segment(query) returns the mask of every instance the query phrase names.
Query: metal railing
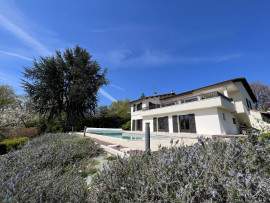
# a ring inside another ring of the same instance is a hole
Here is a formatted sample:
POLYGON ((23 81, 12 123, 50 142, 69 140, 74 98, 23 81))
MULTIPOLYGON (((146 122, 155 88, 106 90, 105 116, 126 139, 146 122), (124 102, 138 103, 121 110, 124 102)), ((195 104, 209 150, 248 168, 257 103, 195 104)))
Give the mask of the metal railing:
POLYGON ((233 101, 232 98, 229 98, 217 91, 213 92, 203 94, 196 96, 195 96, 184 98, 177 100, 164 103, 158 104, 153 104, 150 106, 145 107, 142 109, 143 111, 148 110, 159 108, 175 105, 186 103, 202 100, 217 97, 221 97, 226 100, 230 102, 233 101))

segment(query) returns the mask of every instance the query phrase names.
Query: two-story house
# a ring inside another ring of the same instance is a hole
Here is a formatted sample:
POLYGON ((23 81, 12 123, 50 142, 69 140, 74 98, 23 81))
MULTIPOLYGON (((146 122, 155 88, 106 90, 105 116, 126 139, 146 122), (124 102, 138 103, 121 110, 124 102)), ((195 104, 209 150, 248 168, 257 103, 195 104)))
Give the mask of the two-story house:
POLYGON ((254 109, 254 104, 257 100, 248 83, 245 78, 238 78, 226 81, 178 94, 172 92, 168 94, 163 94, 159 95, 155 94, 152 96, 140 98, 131 102, 131 127, 132 131, 145 131, 145 123, 150 123, 150 131, 157 134, 172 133, 192 133, 204 135, 233 135, 241 133, 241 126, 245 126, 247 122, 252 122, 250 110, 254 109))

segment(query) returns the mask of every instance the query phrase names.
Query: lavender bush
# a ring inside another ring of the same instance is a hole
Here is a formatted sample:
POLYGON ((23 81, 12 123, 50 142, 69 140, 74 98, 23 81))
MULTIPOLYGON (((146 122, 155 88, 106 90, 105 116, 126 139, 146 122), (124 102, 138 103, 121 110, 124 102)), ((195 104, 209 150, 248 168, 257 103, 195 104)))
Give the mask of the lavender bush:
POLYGON ((85 202, 89 200, 89 194, 85 180, 78 171, 83 165, 87 159, 94 157, 100 154, 102 151, 94 142, 89 139, 80 138, 66 134, 48 134, 33 139, 23 146, 22 149, 9 153, 0 157, 0 201, 13 202, 85 202))
POLYGON ((100 174, 96 178, 91 188, 91 194, 94 202, 213 202, 270 202, 270 140, 261 137, 251 136, 246 139, 235 139, 227 142, 199 139, 199 143, 188 147, 179 147, 175 145, 170 148, 161 148, 156 152, 148 152, 140 156, 133 156, 128 159, 119 158, 100 174))

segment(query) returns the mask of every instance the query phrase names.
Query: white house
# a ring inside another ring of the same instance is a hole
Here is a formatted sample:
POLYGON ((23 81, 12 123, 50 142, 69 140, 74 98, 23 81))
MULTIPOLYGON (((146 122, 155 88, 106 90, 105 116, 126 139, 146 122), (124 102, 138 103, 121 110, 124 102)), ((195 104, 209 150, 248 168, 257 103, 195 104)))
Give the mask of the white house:
MULTIPOLYGON (((182 133, 193 135, 191 133, 203 135, 233 135, 242 133, 241 127, 246 126, 248 122, 252 125, 255 124, 254 113, 250 110, 254 109, 254 104, 257 100, 248 83, 245 78, 238 78, 226 81, 178 94, 171 92, 171 93, 151 96, 138 99, 131 102, 131 127, 132 131, 145 131, 146 122, 150 124, 150 132, 156 134, 172 133, 181 135, 182 133)), ((263 117, 270 118, 270 114, 265 113, 263 117)))

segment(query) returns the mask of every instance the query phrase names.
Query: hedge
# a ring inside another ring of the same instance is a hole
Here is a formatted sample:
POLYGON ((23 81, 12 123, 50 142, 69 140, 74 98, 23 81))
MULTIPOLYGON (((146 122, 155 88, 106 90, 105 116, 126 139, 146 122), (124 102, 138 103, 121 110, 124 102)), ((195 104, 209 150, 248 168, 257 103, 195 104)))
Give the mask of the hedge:
POLYGON ((30 139, 26 137, 20 137, 22 138, 17 138, 9 140, 10 139, 5 140, 1 142, 0 143, 0 155, 2 151, 3 152, 2 154, 6 153, 12 150, 17 150, 21 144, 23 144, 30 139))

